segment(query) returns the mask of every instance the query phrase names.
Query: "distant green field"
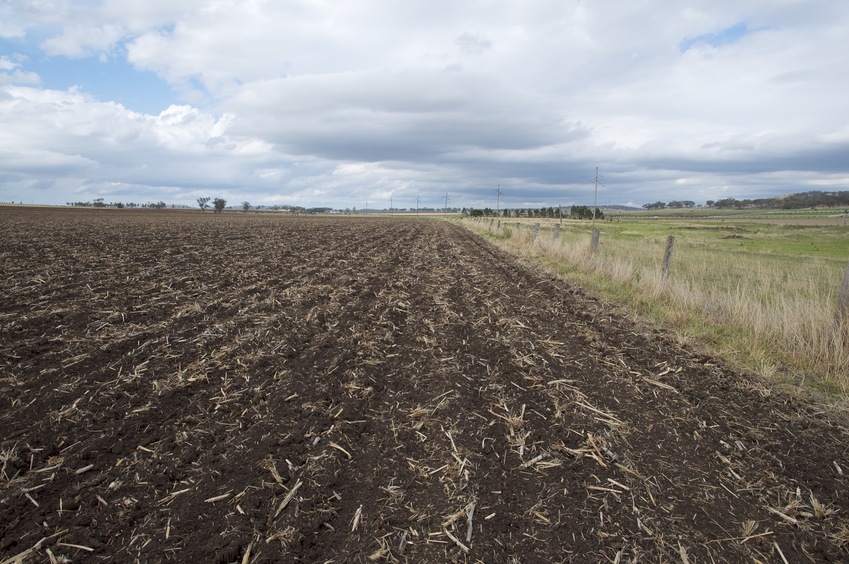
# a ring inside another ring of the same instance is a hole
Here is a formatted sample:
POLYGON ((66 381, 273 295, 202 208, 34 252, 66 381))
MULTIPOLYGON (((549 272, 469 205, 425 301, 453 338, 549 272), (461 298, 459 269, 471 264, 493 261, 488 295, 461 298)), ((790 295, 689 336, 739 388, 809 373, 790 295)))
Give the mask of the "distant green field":
POLYGON ((543 231, 551 231, 559 222, 563 233, 587 234, 597 227, 602 233, 603 240, 639 240, 645 242, 645 238, 665 238, 671 234, 688 244, 709 246, 714 249, 737 253, 759 253, 801 258, 830 259, 849 262, 849 216, 841 217, 836 211, 777 211, 773 213, 724 212, 696 210, 663 210, 659 212, 608 212, 606 220, 593 223, 589 221, 522 218, 500 218, 501 225, 532 225, 539 222, 543 231))
MULTIPOLYGON (((619 239, 674 236, 687 244, 707 246, 717 251, 781 255, 796 258, 832 259, 841 261, 849 260, 849 221, 845 220, 809 224, 753 222, 749 219, 728 219, 716 221, 687 221, 676 219, 650 220, 622 220, 597 225, 604 235, 614 240, 619 239)), ((583 225, 578 229, 587 229, 583 225)))
POLYGON ((808 218, 832 218, 836 216, 849 214, 849 208, 838 208, 776 209, 745 209, 725 208, 703 208, 693 208, 653 210, 613 210, 604 213, 610 217, 645 219, 654 217, 665 218, 684 218, 729 219, 750 218, 767 219, 808 218))

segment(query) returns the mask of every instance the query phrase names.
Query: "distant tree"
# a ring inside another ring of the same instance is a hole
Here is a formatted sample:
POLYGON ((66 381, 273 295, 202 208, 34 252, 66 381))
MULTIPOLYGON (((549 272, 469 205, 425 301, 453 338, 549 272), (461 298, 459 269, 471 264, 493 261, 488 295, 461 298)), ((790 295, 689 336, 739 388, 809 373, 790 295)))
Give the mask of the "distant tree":
POLYGON ((96 207, 105 207, 104 200, 103 198, 98 198, 94 200, 93 206, 96 207))
POLYGON ((657 202, 644 204, 642 207, 647 210, 651 210, 664 209, 666 208, 666 204, 664 202, 658 201, 657 202))
POLYGON ((720 208, 742 207, 742 203, 734 198, 726 198, 714 202, 713 207, 720 208))
POLYGON ((779 207, 779 201, 774 198, 759 198, 751 201, 751 203, 754 207, 765 208, 774 208, 779 207))
MULTIPOLYGON (((570 217, 574 219, 592 219, 593 215, 592 210, 587 206, 583 205, 579 206, 573 205, 570 210, 570 217)), ((597 213, 601 211, 599 209, 597 213)))
POLYGON ((227 201, 221 198, 217 198, 213 200, 214 212, 217 213, 222 213, 225 208, 227 201))
POLYGON ((248 212, 251 208, 251 204, 249 202, 245 201, 243 201, 241 205, 244 212, 248 212))
POLYGON ((669 208, 680 209, 678 208, 683 208, 684 206, 683 202, 675 200, 671 201, 667 204, 669 208))
POLYGON ((207 207, 208 209, 209 205, 210 197, 200 197, 196 200, 202 212, 204 212, 207 207))
POLYGON ((682 202, 685 208, 692 208, 695 206, 695 202, 687 200, 686 200, 682 202))
POLYGON ((713 207, 715 203, 713 200, 707 200, 706 202, 706 206, 711 207, 713 207))
MULTIPOLYGON (((573 219, 593 219, 593 209, 584 205, 580 206, 572 205, 569 216, 573 219)), ((604 215, 601 209, 595 208, 595 219, 602 220, 604 219, 604 215)))

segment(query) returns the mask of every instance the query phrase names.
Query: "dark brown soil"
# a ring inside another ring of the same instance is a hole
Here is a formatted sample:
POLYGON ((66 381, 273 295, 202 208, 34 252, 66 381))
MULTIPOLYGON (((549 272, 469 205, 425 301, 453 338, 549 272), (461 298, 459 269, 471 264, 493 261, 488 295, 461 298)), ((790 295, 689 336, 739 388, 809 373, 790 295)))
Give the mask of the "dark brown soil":
POLYGON ((849 431, 816 407, 780 393, 679 346, 672 336, 653 332, 576 288, 553 279, 447 222, 394 219, 308 219, 211 213, 0 208, 0 467, 0 561, 361 562, 711 562, 849 561, 849 431))

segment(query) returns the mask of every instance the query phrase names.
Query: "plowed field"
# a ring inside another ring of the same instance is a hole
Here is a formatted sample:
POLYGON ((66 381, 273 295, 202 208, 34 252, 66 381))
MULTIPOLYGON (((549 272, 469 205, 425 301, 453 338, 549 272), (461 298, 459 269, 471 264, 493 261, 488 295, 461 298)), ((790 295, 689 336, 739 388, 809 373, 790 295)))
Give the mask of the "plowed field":
POLYGON ((669 335, 651 331, 610 306, 543 274, 450 223, 399 219, 309 219, 211 213, 33 209, 0 207, 0 535, 0 561, 359 562, 786 562, 849 561, 849 431, 814 406, 783 395, 711 359, 685 350, 669 335))

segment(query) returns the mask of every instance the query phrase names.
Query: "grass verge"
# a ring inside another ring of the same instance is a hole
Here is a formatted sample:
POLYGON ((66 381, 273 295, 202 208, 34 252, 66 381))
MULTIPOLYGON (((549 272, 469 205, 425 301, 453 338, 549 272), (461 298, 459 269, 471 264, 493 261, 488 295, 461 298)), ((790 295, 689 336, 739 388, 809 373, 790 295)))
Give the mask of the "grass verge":
POLYGON ((590 252, 590 225, 586 222, 565 222, 557 239, 553 237, 554 222, 544 227, 534 239, 529 226, 516 223, 466 220, 462 224, 510 252, 541 264, 563 278, 578 284, 608 300, 623 305, 658 326, 671 328, 684 342, 700 346, 742 368, 754 371, 785 387, 843 400, 849 395, 849 320, 837 317, 834 304, 845 266, 845 227, 821 227, 801 233, 787 226, 733 223, 635 222, 599 223, 603 240, 596 253, 590 252), (666 281, 661 278, 661 264, 668 234, 676 235, 671 271, 666 281))

